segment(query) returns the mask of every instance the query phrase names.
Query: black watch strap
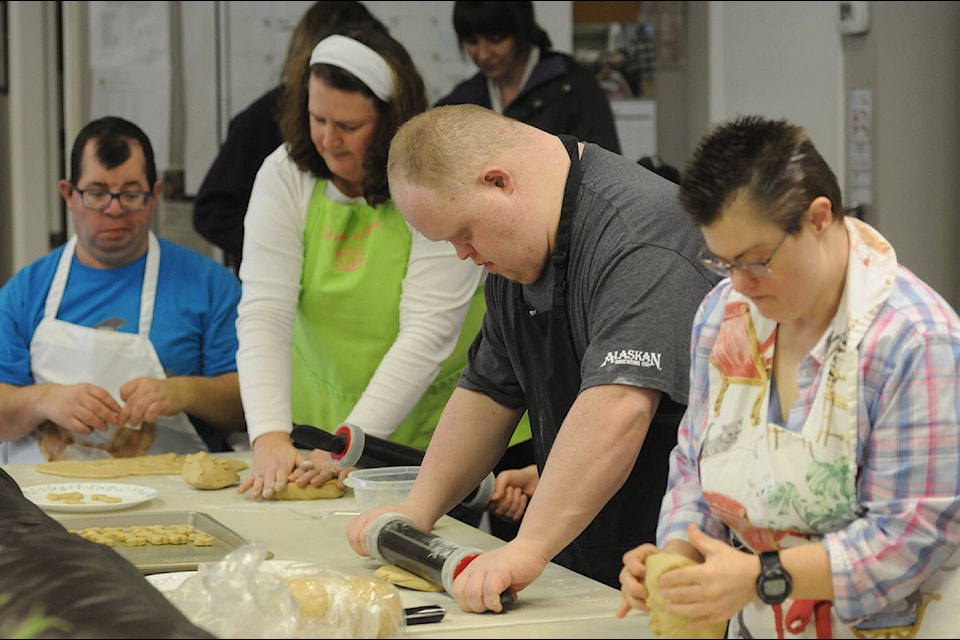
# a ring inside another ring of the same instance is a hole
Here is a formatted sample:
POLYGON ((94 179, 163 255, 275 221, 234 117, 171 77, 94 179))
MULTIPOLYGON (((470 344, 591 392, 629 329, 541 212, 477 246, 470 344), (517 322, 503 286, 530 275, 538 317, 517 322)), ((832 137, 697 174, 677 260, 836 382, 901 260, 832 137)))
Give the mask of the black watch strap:
POLYGON ((760 564, 760 571, 756 585, 758 595, 765 604, 774 605, 782 603, 792 593, 792 579, 790 575, 784 568, 781 562, 778 551, 764 551, 759 554, 760 564))

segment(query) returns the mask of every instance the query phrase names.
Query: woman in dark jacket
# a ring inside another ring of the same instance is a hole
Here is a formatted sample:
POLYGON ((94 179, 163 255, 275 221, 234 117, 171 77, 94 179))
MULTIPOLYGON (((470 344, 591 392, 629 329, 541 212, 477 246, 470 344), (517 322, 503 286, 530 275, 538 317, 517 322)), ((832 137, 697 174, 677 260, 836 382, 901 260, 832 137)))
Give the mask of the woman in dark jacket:
POLYGON ((570 55, 553 50, 549 36, 535 21, 533 2, 457 1, 454 5, 453 22, 460 46, 480 70, 476 75, 458 84, 449 94, 438 101, 435 106, 454 104, 477 104, 555 134, 570 134, 582 141, 593 142, 616 153, 621 151, 609 100, 593 73, 576 62, 570 55))

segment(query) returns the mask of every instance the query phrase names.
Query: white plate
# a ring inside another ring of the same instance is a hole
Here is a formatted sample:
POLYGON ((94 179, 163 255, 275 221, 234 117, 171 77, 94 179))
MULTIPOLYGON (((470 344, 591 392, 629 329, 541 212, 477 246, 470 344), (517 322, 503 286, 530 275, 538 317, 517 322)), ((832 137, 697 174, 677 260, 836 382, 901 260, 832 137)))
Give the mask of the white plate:
MULTIPOLYGON (((178 588, 184 581, 197 573, 196 570, 151 574, 145 576, 146 580, 160 592, 168 595, 178 588)), ((287 561, 265 560, 260 565, 261 570, 276 573, 293 563, 291 561, 287 561)))
POLYGON ((150 501, 158 495, 157 490, 149 487, 131 484, 92 482, 78 482, 74 483, 61 483, 29 486, 22 489, 24 496, 45 510, 71 512, 96 512, 122 510, 150 501), (59 494, 76 493, 83 493, 82 502, 74 503, 48 498, 51 493, 59 494), (93 494, 102 494, 111 498, 119 499, 119 502, 107 502, 93 499, 93 494))
POLYGON ((196 571, 179 571, 166 573, 150 574, 145 576, 146 580, 159 591, 165 594, 171 593, 178 587, 188 578, 196 574, 196 571))

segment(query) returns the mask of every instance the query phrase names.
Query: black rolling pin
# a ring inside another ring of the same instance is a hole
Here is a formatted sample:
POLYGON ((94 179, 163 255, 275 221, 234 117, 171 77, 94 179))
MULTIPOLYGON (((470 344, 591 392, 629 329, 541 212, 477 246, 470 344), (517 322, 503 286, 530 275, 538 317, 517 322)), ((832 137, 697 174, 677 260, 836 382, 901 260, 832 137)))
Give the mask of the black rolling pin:
MULTIPOLYGON (((310 425, 297 424, 293 425, 291 436, 295 446, 328 451, 337 466, 345 468, 355 466, 366 468, 384 466, 420 466, 423 458, 423 452, 408 446, 366 434, 358 426, 345 423, 340 425, 333 434, 310 425)), ((475 509, 484 509, 489 501, 494 489, 495 476, 491 472, 460 504, 465 507, 475 509)))
POLYGON ((372 466, 380 466, 384 463, 391 466, 418 466, 422 463, 423 453, 411 447, 374 436, 368 436, 357 426, 345 423, 340 425, 333 434, 310 425, 294 424, 291 436, 295 445, 300 444, 308 448, 316 448, 328 451, 336 464, 342 467, 358 466, 368 468, 372 466), (369 464, 378 460, 381 464, 369 464))
MULTIPOLYGON (((367 545, 372 557, 388 564, 393 564, 443 587, 448 594, 452 592, 453 582, 466 566, 483 551, 458 545, 433 534, 424 532, 416 528, 410 519, 398 513, 385 513, 373 521, 368 532, 367 545)), ((514 603, 514 596, 506 591, 499 597, 505 610, 514 603)))

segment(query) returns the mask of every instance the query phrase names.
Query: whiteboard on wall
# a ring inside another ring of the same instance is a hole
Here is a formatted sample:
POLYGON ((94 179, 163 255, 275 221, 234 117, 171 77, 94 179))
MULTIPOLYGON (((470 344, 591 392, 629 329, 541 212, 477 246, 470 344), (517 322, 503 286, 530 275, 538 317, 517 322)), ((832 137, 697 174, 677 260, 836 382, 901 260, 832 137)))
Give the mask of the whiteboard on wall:
POLYGON ((89 3, 89 22, 88 39, 91 80, 89 119, 111 116, 123 117, 139 125, 150 138, 158 168, 162 171, 170 166, 172 67, 170 42, 170 10, 168 2, 154 1, 137 3, 93 1, 89 3))

